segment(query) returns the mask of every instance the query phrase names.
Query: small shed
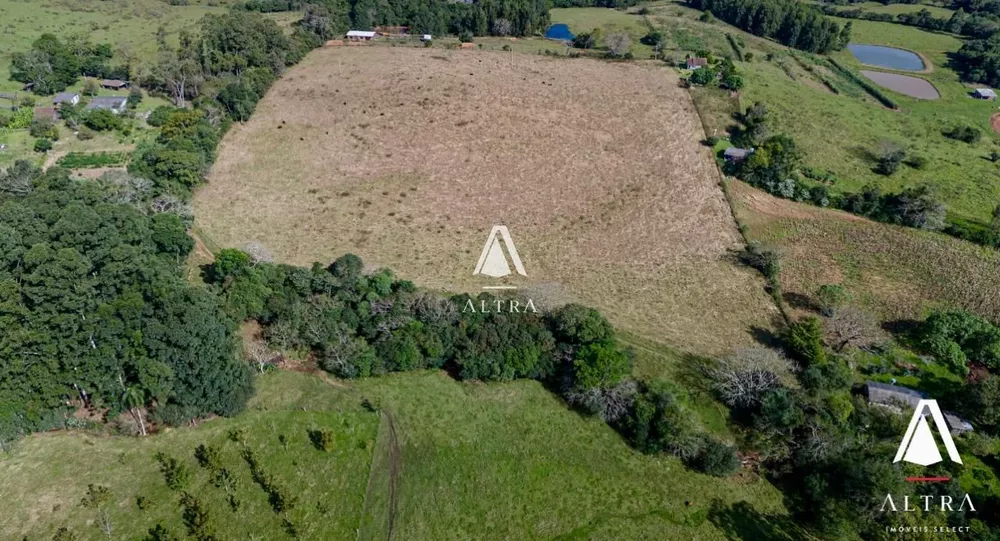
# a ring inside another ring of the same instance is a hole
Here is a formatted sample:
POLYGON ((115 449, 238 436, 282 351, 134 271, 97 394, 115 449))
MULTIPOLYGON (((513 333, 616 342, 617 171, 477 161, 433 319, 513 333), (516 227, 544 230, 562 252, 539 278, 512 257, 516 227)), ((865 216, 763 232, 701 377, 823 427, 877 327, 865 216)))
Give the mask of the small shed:
POLYGON ((701 57, 691 57, 686 59, 686 65, 687 69, 692 70, 699 69, 708 65, 708 61, 707 58, 701 57))
POLYGON ((919 401, 926 398, 926 394, 910 388, 869 381, 865 384, 865 392, 869 401, 873 403, 889 406, 894 406, 905 405, 914 408, 919 404, 919 401))
POLYGON ((100 85, 104 88, 112 90, 119 90, 128 88, 129 84, 127 81, 108 79, 104 79, 106 80, 101 80, 100 85))
POLYGON ((997 96, 995 91, 989 88, 977 88, 973 93, 974 97, 978 99, 991 100, 996 100, 997 96))
POLYGON ((349 30, 346 35, 347 39, 351 41, 370 41, 376 38, 377 33, 373 31, 365 31, 349 30))
POLYGON ((85 108, 87 110, 105 109, 110 111, 115 114, 119 114, 125 110, 127 105, 127 97, 111 96, 100 96, 92 98, 85 108))
POLYGON ((75 92, 59 92, 54 96, 53 101, 53 105, 58 105, 62 103, 67 103, 71 105, 77 105, 80 100, 80 94, 75 92))
POLYGON ((735 163, 740 163, 746 160, 755 150, 751 148, 749 149, 734 147, 726 148, 723 154, 726 160, 735 163))
POLYGON ((58 120, 59 118, 57 110, 55 107, 39 107, 34 109, 33 114, 34 119, 45 119, 50 120, 54 122, 58 120))
POLYGON ((423 34, 421 38, 421 41, 426 42, 432 41, 432 35, 430 34, 423 34))
POLYGON ((967 421, 952 412, 944 411, 943 416, 951 434, 956 436, 965 433, 974 431, 974 427, 967 421))

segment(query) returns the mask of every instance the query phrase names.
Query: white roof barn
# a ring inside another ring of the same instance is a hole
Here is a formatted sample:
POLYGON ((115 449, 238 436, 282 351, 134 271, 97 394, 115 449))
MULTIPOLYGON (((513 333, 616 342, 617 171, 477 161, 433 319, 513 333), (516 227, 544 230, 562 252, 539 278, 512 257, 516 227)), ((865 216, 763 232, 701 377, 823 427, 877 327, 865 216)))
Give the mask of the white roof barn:
POLYGON ((349 38, 356 38, 371 39, 376 36, 376 32, 372 31, 365 31, 349 30, 346 35, 349 38))
POLYGON ((989 99, 991 100, 996 99, 997 96, 995 91, 991 89, 987 88, 979 88, 974 90, 975 97, 982 99, 989 99))

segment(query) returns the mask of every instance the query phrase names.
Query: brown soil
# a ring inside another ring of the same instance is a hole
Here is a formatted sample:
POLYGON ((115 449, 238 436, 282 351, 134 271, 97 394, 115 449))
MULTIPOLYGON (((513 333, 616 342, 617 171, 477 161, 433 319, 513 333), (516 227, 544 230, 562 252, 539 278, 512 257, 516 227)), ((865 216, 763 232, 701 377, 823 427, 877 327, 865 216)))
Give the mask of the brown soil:
POLYGON ((995 132, 1000 133, 1000 113, 994 113, 990 119, 990 123, 992 128, 995 132))
POLYGON ((254 239, 265 244, 280 261, 297 264, 326 263, 347 252, 357 253, 371 266, 386 266, 426 288, 478 292, 490 279, 472 276, 476 261, 492 225, 507 224, 529 276, 511 282, 525 289, 542 288, 560 302, 576 301, 599 307, 613 322, 639 335, 710 354, 750 341, 750 327, 766 327, 775 311, 757 275, 733 264, 727 254, 742 243, 718 184, 719 178, 691 100, 672 72, 660 66, 559 59, 497 52, 376 47, 330 48, 316 50, 282 78, 260 103, 251 120, 228 131, 207 183, 194 197, 198 227, 224 246, 241 246, 254 239))

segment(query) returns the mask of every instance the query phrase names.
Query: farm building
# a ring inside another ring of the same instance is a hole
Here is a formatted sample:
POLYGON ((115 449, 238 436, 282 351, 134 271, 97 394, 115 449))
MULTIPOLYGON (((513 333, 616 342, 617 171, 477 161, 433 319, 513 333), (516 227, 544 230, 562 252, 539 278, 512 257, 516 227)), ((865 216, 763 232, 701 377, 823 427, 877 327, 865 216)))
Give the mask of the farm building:
POLYGON ((995 100, 997 96, 995 91, 991 89, 987 88, 978 88, 973 92, 973 96, 978 99, 991 100, 995 100))
POLYGON ((904 387, 881 383, 868 381, 865 386, 865 392, 869 401, 880 405, 893 406, 906 405, 915 408, 921 399, 927 398, 925 393, 904 387))
POLYGON ((124 111, 127 105, 127 97, 109 96, 93 97, 85 109, 88 110, 104 109, 109 110, 115 114, 119 114, 124 111))
POLYGON ((373 31, 365 31, 349 30, 346 35, 347 39, 353 41, 369 41, 375 39, 377 33, 373 31))
POLYGON ((728 161, 735 163, 740 163, 746 160, 748 156, 754 152, 754 149, 747 149, 735 147, 731 147, 724 150, 724 158, 728 161))
POLYGON ((80 99, 80 94, 73 92, 60 92, 55 95, 53 99, 53 104, 58 105, 62 103, 67 103, 71 105, 75 105, 79 103, 80 99))
POLYGON ((432 35, 430 34, 423 34, 421 38, 421 41, 426 42, 428 42, 432 40, 432 35))
POLYGON ((56 108, 52 107, 40 107, 34 109, 33 116, 36 119, 45 119, 53 121, 57 121, 59 118, 56 108))
POLYGON ((957 435, 973 431, 974 427, 967 421, 953 413, 945 411, 946 412, 942 412, 949 430, 952 435, 957 435))
POLYGON ((119 90, 124 89, 129 87, 129 83, 127 81, 117 80, 101 80, 100 85, 101 87, 112 90, 119 90))
POLYGON ((692 70, 699 69, 708 65, 708 61, 707 58, 699 57, 691 57, 686 60, 686 65, 687 69, 692 70))

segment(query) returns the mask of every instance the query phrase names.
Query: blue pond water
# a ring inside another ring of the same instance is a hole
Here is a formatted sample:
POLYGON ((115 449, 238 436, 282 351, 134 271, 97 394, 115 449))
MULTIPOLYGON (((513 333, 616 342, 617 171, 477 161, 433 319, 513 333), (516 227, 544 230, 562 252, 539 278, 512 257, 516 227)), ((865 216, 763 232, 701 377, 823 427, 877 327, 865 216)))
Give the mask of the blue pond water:
POLYGON ((575 36, 574 35, 566 24, 554 24, 549 27, 545 34, 545 38, 556 40, 573 40, 575 36))
POLYGON ((920 71, 925 68, 924 62, 918 55, 910 51, 885 46, 854 44, 849 44, 848 48, 857 59, 865 64, 900 70, 920 71))

